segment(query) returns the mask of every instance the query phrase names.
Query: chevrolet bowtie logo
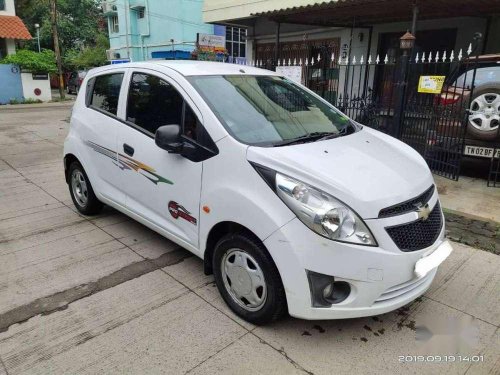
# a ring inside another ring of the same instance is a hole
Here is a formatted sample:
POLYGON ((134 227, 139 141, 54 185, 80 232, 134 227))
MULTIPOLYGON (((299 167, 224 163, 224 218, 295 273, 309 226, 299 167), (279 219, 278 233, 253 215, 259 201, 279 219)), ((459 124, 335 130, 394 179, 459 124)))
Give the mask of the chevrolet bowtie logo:
POLYGON ((421 203, 416 203, 418 204, 415 204, 417 214, 419 219, 426 221, 428 218, 431 212, 431 210, 428 203, 425 204, 425 205, 421 203))

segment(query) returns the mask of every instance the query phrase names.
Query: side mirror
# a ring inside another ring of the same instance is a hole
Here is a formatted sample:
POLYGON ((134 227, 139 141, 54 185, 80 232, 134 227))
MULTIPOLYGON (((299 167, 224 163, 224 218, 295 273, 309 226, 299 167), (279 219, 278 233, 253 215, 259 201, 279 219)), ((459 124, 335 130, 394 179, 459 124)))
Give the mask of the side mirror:
POLYGON ((183 147, 183 143, 181 139, 181 129, 179 125, 174 124, 170 125, 165 125, 160 127, 156 130, 155 137, 155 142, 157 146, 171 153, 180 153, 183 147))

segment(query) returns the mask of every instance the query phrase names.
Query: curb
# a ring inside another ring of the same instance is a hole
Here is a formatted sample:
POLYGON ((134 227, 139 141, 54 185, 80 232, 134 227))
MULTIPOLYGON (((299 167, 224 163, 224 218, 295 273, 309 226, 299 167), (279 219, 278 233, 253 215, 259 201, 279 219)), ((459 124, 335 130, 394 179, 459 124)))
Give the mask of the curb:
POLYGON ((70 100, 62 102, 45 103, 33 104, 23 104, 9 105, 11 104, 4 105, 0 105, 0 112, 5 112, 23 110, 37 110, 42 109, 65 108, 70 108, 74 105, 75 101, 73 100, 70 100))
POLYGON ((500 256, 500 223, 464 213, 443 208, 443 212, 445 217, 446 227, 446 237, 453 241, 484 250, 500 256))

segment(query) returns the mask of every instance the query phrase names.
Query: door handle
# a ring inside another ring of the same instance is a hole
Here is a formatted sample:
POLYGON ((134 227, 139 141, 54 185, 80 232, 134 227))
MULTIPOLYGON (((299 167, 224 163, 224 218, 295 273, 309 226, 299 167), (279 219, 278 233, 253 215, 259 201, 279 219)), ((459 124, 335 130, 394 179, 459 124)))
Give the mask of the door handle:
POLYGON ((123 149, 126 154, 130 156, 133 156, 134 152, 134 148, 129 145, 125 143, 123 145, 123 149))

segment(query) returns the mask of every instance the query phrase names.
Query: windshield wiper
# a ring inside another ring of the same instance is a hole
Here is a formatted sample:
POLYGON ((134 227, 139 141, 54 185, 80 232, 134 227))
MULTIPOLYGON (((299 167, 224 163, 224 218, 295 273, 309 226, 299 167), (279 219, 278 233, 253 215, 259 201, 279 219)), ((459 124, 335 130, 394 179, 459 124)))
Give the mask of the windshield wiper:
POLYGON ((313 141, 336 134, 337 133, 327 132, 312 132, 296 138, 289 140, 285 140, 281 142, 274 144, 273 147, 277 147, 295 144, 308 142, 309 141, 313 141))
POLYGON ((342 136, 347 134, 347 127, 346 127, 342 129, 337 133, 332 133, 324 136, 316 140, 318 141, 332 139, 342 136))

